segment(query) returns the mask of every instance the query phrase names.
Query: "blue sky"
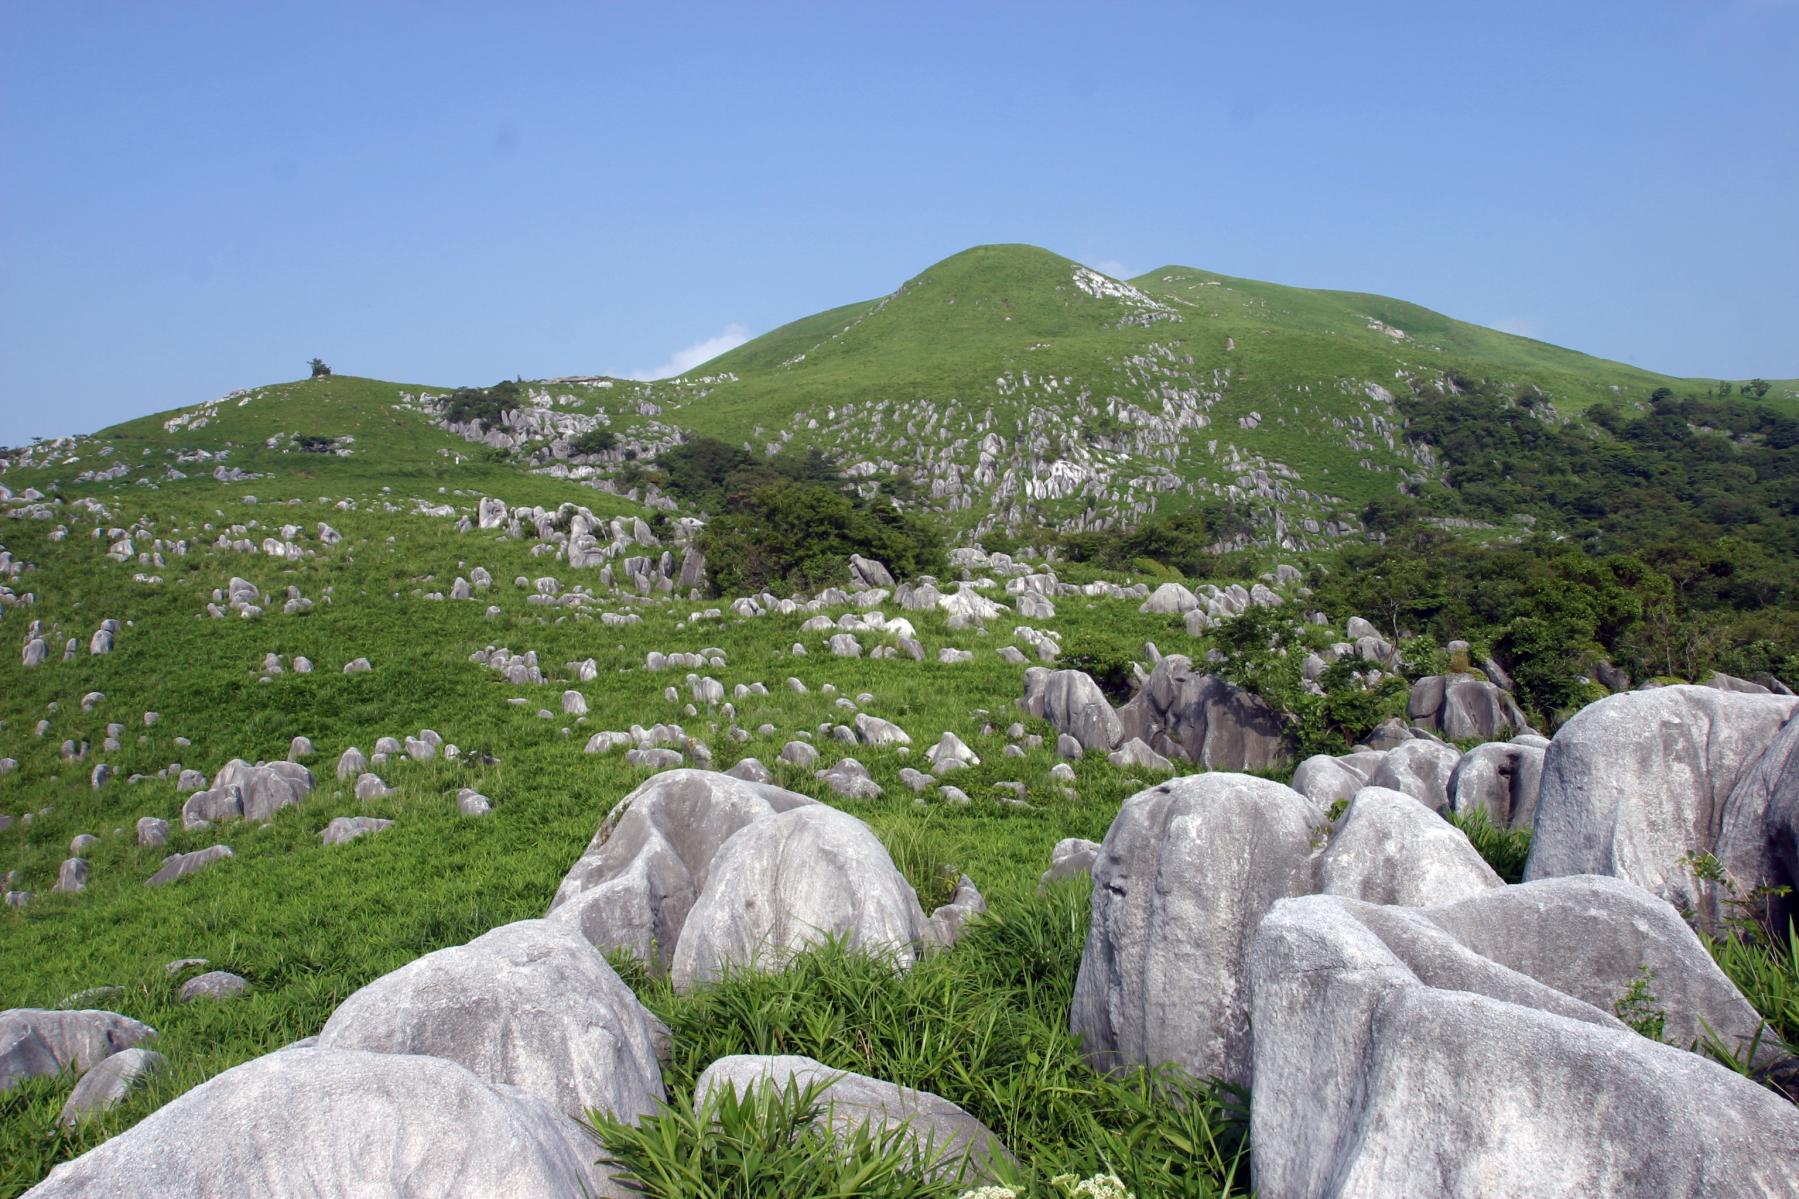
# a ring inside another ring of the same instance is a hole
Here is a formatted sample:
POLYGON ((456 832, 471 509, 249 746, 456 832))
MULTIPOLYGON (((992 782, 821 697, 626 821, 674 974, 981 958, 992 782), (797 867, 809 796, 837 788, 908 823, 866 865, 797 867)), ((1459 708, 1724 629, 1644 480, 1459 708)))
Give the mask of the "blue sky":
POLYGON ((1799 0, 1538 4, 1012 4, 691 5, 135 3, 11 0, 0 16, 0 445, 79 430, 299 375, 315 353, 342 372, 439 385, 585 372, 656 373, 823 307, 882 294, 942 257, 981 241, 1031 241, 1113 272, 1179 263, 1280 282, 1383 292, 1473 320, 1679 375, 1799 377, 1799 0))

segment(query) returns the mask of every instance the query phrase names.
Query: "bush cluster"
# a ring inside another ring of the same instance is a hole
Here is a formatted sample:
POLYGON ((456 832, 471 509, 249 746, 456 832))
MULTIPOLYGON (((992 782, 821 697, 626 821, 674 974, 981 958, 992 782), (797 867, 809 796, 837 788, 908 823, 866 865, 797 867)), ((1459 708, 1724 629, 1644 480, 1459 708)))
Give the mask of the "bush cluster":
POLYGON ((855 553, 883 562, 900 578, 943 569, 944 537, 932 523, 900 509, 884 495, 863 499, 819 451, 790 452, 765 459, 713 438, 695 438, 671 449, 655 462, 665 489, 712 515, 697 544, 707 559, 710 578, 719 592, 736 594, 771 589, 809 590, 845 581, 848 558, 855 553))
POLYGON ((516 409, 521 406, 521 387, 517 381, 504 380, 488 388, 457 388, 443 402, 443 419, 452 424, 469 423, 478 420, 490 427, 499 423, 506 412, 516 409))

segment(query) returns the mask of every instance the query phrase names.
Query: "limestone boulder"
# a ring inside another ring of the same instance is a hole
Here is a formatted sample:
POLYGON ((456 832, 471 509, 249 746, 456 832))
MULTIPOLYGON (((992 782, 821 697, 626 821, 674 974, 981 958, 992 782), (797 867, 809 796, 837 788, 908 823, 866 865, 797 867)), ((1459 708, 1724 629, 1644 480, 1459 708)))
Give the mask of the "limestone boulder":
POLYGON ((161 886, 180 878, 200 871, 234 856, 230 846, 221 844, 186 853, 172 854, 165 858, 160 867, 145 883, 149 886, 161 886))
POLYGON ((1379 904, 1418 906, 1450 902, 1505 885, 1460 831, 1412 796, 1378 787, 1366 787, 1354 793, 1317 865, 1317 891, 1326 894, 1345 896, 1379 904))
POLYGON ((173 1100, 129 1129, 56 1169, 28 1194, 34 1199, 127 1195, 140 1199, 190 1199, 194 1196, 258 1196, 262 1199, 313 1199, 321 1195, 368 1196, 388 1199, 486 1199, 500 1195, 625 1195, 624 1189, 589 1164, 596 1155, 591 1141, 549 1102, 517 1089, 490 1086, 464 1067, 443 1058, 312 1048, 283 1049, 225 1071, 173 1100))
POLYGON ((1314 829, 1323 820, 1323 806, 1280 784, 1243 774, 1209 773, 1169 781, 1125 800, 1093 863, 1090 925, 1075 986, 1069 1025, 1091 1063, 1102 1071, 1173 1062, 1195 1076, 1247 1084, 1250 1068, 1249 1009, 1245 957, 1258 923, 1275 901, 1310 891, 1314 829))
POLYGON ((1427 676, 1414 682, 1408 699, 1407 718, 1450 740, 1480 739, 1487 742, 1529 730, 1529 722, 1511 694, 1493 683, 1469 674, 1427 676))
POLYGON ((1799 892, 1799 711, 1789 719, 1751 769, 1736 783, 1726 803, 1724 819, 1714 855, 1740 895, 1749 895, 1763 889, 1769 892, 1767 916, 1775 928, 1784 928, 1799 906, 1793 892, 1799 892), (1781 886, 1793 889, 1783 896, 1776 893, 1781 886))
POLYGON ((708 771, 685 769, 665 772, 646 781, 619 802, 607 816, 584 852, 564 877, 548 911, 549 919, 572 924, 603 952, 623 950, 660 969, 669 965, 689 912, 710 877, 714 858, 731 837, 751 824, 788 810, 817 804, 812 798, 771 786, 708 771))
POLYGON ((1266 769, 1290 759, 1284 721, 1265 700, 1217 675, 1195 672, 1185 655, 1169 654, 1157 662, 1136 696, 1117 713, 1122 725, 1121 738, 1138 738, 1166 757, 1185 759, 1211 770, 1240 771, 1266 769))
POLYGON ((1672 907, 1614 879, 1566 878, 1497 889, 1438 908, 1384 907, 1326 895, 1282 900, 1263 920, 1250 951, 1249 984, 1255 1027, 1251 1110, 1252 1182, 1262 1196, 1670 1196, 1799 1194, 1799 1113, 1780 1097, 1697 1055, 1643 1036, 1622 1024, 1611 1010, 1644 966, 1666 990, 1672 1040, 1702 1018, 1736 1028, 1742 1002, 1672 907))
POLYGON ((1084 750, 1110 750, 1122 741, 1123 728, 1118 716, 1097 683, 1086 673, 1075 670, 1051 670, 1037 666, 1025 672, 1025 694, 1022 705, 1030 714, 1048 721, 1057 730, 1074 738, 1084 750))
POLYGON ((1765 832, 1764 815, 1729 809, 1735 787, 1757 766, 1799 704, 1794 697, 1747 694, 1696 686, 1671 686, 1610 696, 1583 708, 1558 731, 1546 753, 1526 880, 1577 874, 1604 874, 1628 879, 1708 922, 1724 918, 1727 893, 1721 885, 1696 876, 1694 856, 1715 853, 1729 815, 1733 843, 1749 834, 1733 831, 1754 826, 1758 836, 1765 832))
POLYGON ((335 817, 320 834, 322 844, 328 846, 342 844, 368 834, 382 831, 392 826, 393 820, 359 816, 355 817, 335 817))
POLYGON ((825 939, 837 937, 853 948, 890 957, 897 967, 910 966, 927 937, 926 919, 913 889, 899 873, 881 842, 863 822, 835 809, 816 804, 795 806, 749 824, 723 844, 714 860, 705 885, 688 914, 670 968, 676 990, 688 990, 718 979, 729 967, 779 969, 794 954, 825 939))
POLYGON ((1039 887, 1040 892, 1055 883, 1089 874, 1101 848, 1100 843, 1078 838, 1065 838, 1053 847, 1050 867, 1040 876, 1039 887))
POLYGON ((1541 787, 1545 748, 1513 741, 1488 743, 1471 748, 1458 762, 1448 782, 1449 809, 1459 816, 1481 811, 1496 829, 1527 829, 1533 826, 1541 787))
POLYGON ((71 1011, 21 1008, 0 1012, 0 1092, 7 1091, 24 1078, 56 1075, 67 1071, 80 1075, 114 1054, 133 1047, 156 1036, 154 1028, 115 1012, 92 1010, 71 1011))
POLYGON ((1294 773, 1291 784, 1293 789, 1328 807, 1339 800, 1345 800, 1367 785, 1367 776, 1351 765, 1329 755, 1320 754, 1309 757, 1300 763, 1294 773))
POLYGON ((107 1057, 81 1077, 73 1089, 58 1117, 58 1124, 66 1129, 74 1129, 83 1119, 118 1106, 142 1082, 166 1069, 167 1063, 163 1055, 147 1049, 134 1047, 122 1050, 107 1057))
POLYGON ((1449 782, 1462 755, 1455 747, 1429 740, 1413 739, 1386 751, 1377 768, 1369 775, 1369 785, 1398 791, 1417 799, 1434 812, 1440 812, 1448 803, 1449 782))
POLYGON ((599 952, 573 926, 532 919, 496 928, 468 943, 432 952, 356 991, 339 1006, 318 1035, 321 1048, 418 1055, 454 1060, 488 1083, 512 1085, 544 1099, 572 1118, 594 1108, 631 1121, 653 1111, 664 1095, 648 1013, 599 952))

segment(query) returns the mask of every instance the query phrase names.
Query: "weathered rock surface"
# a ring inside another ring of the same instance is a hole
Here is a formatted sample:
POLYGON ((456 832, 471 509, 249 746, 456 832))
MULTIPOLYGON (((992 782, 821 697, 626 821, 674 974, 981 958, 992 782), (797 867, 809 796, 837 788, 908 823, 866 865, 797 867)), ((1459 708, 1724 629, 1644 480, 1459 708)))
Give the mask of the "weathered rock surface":
POLYGON ((194 873, 233 856, 233 850, 228 845, 215 845, 202 850, 170 855, 165 858, 161 866, 145 883, 150 886, 160 886, 186 875, 194 873))
POLYGON ((223 1000, 235 997, 248 989, 248 981, 241 976, 227 971, 211 971, 187 980, 180 989, 178 996, 180 1002, 189 1003, 200 999, 223 1000))
POLYGON ((822 805, 796 806, 749 824, 720 848, 704 887, 687 916, 670 968, 675 988, 683 991, 717 979, 730 966, 777 969, 797 952, 828 937, 842 938, 849 947, 891 956, 896 965, 909 967, 927 936, 926 920, 914 891, 894 867, 886 850, 868 827, 847 814, 822 805))
POLYGON ((1084 750, 1111 750, 1122 738, 1122 723, 1097 683, 1085 672, 1034 667, 1025 672, 1025 695, 1021 705, 1032 715, 1046 720, 1060 732, 1073 737, 1084 750))
POLYGON ((587 1164, 594 1156, 592 1144, 551 1104, 520 1090, 492 1087, 458 1064, 438 1058, 297 1047, 272 1053, 226 1071, 170 1102, 135 1126, 56 1170, 29 1194, 35 1199, 130 1195, 138 1199, 190 1199, 194 1196, 258 1196, 264 1199, 314 1199, 322 1194, 403 1198, 579 1195, 583 1187, 607 1196, 625 1193, 587 1164))
POLYGON ((1304 759, 1295 770, 1291 784, 1294 790, 1327 806, 1339 800, 1345 800, 1368 784, 1366 776, 1352 766, 1332 756, 1320 754, 1304 759))
POLYGON ((573 926, 531 919, 502 926, 466 944, 435 951, 361 988, 342 1003, 318 1035, 321 1047, 395 1054, 418 1054, 457 1061, 488 1083, 513 1085, 545 1099, 573 1118, 592 1107, 631 1121, 653 1110, 664 1095, 647 1012, 602 956, 573 926))
POLYGON ((730 837, 754 822, 817 801, 780 788, 700 770, 676 770, 652 777, 620 801, 602 822, 590 844, 564 878, 549 909, 549 919, 573 924, 601 951, 625 950, 647 963, 668 967, 690 910, 709 879, 714 858, 730 837))
POLYGON ((935 909, 930 913, 927 923, 928 938, 931 943, 945 947, 953 945, 959 940, 968 921, 987 912, 986 900, 970 877, 965 874, 960 877, 950 902, 935 909))
POLYGON ((1053 883, 1089 874, 1101 848, 1100 843, 1078 838, 1067 838, 1058 842, 1053 849, 1050 867, 1040 876, 1039 888, 1040 892, 1053 883))
POLYGON ((219 821, 237 819, 267 821, 282 808, 302 801, 313 790, 314 780, 310 771, 294 762, 272 762, 255 765, 235 758, 219 771, 210 790, 196 792, 185 801, 182 808, 182 825, 188 829, 205 828, 219 821))
POLYGON ((1505 885, 1459 830, 1410 795, 1371 786, 1354 793, 1317 865, 1318 892, 1385 904, 1420 906, 1450 902, 1505 885))
POLYGON ((1172 780, 1126 799, 1094 861, 1091 922, 1075 987, 1070 1024, 1094 1067, 1107 1070, 1174 1062, 1196 1077, 1248 1082, 1250 1045, 1245 953, 1261 917, 1277 900, 1309 891, 1313 830, 1322 818, 1322 806, 1278 783, 1243 775, 1211 773, 1172 780))
MULTIPOLYGON (((1737 782, 1729 797, 1715 855, 1741 895, 1750 895, 1760 888, 1790 887, 1799 893, 1799 711, 1795 712, 1748 773, 1737 782)), ((1767 915, 1775 928, 1784 928, 1799 906, 1793 892, 1783 896, 1770 896, 1767 915)))
POLYGON ((1722 917, 1723 888, 1695 877, 1690 858, 1716 851, 1728 816, 1733 830, 1754 827, 1756 836, 1765 833, 1764 814, 1730 810, 1729 800, 1739 781, 1751 772, 1799 704, 1798 698, 1739 693, 1696 686, 1673 686, 1609 696, 1581 710, 1558 731, 1546 754, 1526 880, 1587 873, 1624 877, 1710 922, 1722 917))
POLYGON ((1689 1029, 1701 1012, 1729 1023, 1740 1000, 1672 909, 1625 883, 1610 879, 1570 878, 1495 890, 1439 908, 1396 908, 1319 895, 1279 902, 1263 921, 1250 954, 1250 990, 1255 1023, 1251 1134, 1254 1185, 1264 1196, 1380 1196, 1791 1195, 1799 1192, 1799 1117, 1789 1103, 1697 1055, 1650 1040, 1624 1027, 1610 1011, 1643 964, 1669 983, 1669 1014, 1689 1029))
POLYGON ((1460 816, 1479 810, 1485 814, 1494 827, 1504 829, 1532 828, 1540 792, 1545 752, 1542 747, 1515 742, 1492 742, 1474 747, 1461 757, 1448 782, 1449 809, 1460 816))
POLYGON ((87 1010, 12 1009, 0 1013, 0 1093, 25 1078, 65 1072, 84 1073, 106 1058, 156 1036, 153 1028, 115 1012, 87 1010))
POLYGON ((151 1050, 133 1047, 112 1054, 87 1071, 76 1084, 58 1117, 58 1123, 65 1128, 74 1128, 85 1117, 102 1112, 120 1104, 139 1083, 166 1068, 167 1062, 164 1056, 151 1050))
POLYGON ((1407 703, 1407 718, 1450 740, 1478 738, 1487 742, 1529 730, 1528 721, 1511 694, 1492 683, 1467 673, 1423 677, 1413 684, 1407 703))
POLYGON ((1264 700, 1216 675, 1196 673, 1187 657, 1170 653, 1158 661, 1136 696, 1118 712, 1124 738, 1137 737, 1163 756, 1183 758, 1209 769, 1235 771, 1265 769, 1289 758, 1283 720, 1264 700))
POLYGON ((322 844, 328 846, 342 844, 367 834, 382 831, 392 826, 393 820, 359 816, 355 817, 335 817, 320 834, 322 844))
POLYGON ((1440 812, 1448 803, 1449 781, 1462 755, 1455 747, 1428 740, 1413 739, 1388 750, 1369 777, 1369 785, 1398 791, 1417 799, 1434 812, 1440 812))

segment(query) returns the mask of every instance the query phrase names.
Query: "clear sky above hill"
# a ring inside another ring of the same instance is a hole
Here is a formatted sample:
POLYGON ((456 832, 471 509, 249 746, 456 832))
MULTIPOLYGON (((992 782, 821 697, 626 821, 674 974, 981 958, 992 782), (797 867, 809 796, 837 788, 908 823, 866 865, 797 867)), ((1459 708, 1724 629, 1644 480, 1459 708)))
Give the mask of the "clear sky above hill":
POLYGON ((1462 317, 1677 375, 1799 377, 1799 2, 1789 0, 1603 3, 674 5, 393 3, 19 3, 0 9, 0 445, 75 431, 301 374, 314 354, 342 372, 443 385, 573 373, 665 374, 802 314, 881 294, 942 257, 981 241, 1029 241, 1122 275, 1174 262, 1283 283, 1384 292, 1462 317))

